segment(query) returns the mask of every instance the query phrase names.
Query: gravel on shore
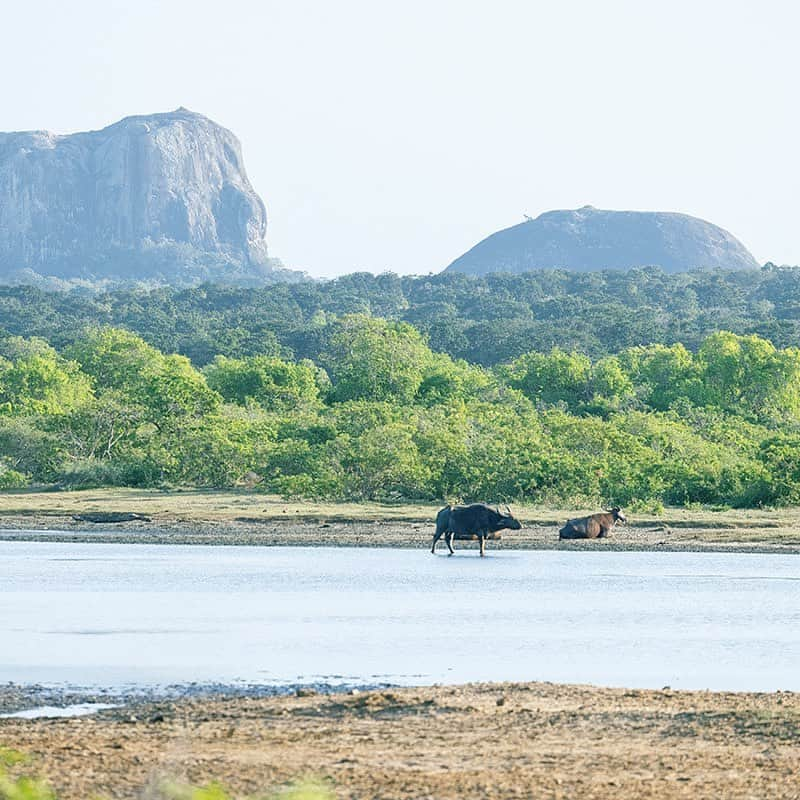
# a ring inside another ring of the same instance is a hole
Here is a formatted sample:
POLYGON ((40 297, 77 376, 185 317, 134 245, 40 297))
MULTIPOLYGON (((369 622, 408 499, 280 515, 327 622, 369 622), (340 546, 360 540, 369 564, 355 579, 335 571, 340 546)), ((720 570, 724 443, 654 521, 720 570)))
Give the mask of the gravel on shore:
MULTIPOLYGON (((65 515, 5 515, 0 518, 0 541, 39 541, 211 545, 309 546, 430 548, 434 526, 430 522, 387 520, 327 521, 321 520, 236 518, 231 520, 163 519, 146 522, 138 520, 113 524, 89 523, 65 515)), ((775 530, 758 531, 701 527, 671 527, 667 524, 618 526, 609 539, 559 541, 558 525, 526 524, 521 531, 504 532, 501 540, 488 542, 487 549, 658 551, 781 553, 800 553, 800 538, 788 540, 775 536, 775 530)), ((475 542, 456 542, 456 549, 467 550, 478 548, 475 542)), ((447 548, 440 542, 441 553, 447 548)))
POLYGON ((339 798, 462 800, 466 798, 573 798, 577 800, 702 799, 797 798, 800 757, 800 695, 786 691, 773 694, 632 690, 534 683, 375 689, 327 694, 314 688, 277 696, 239 695, 229 692, 184 697, 146 698, 87 717, 64 719, 0 719, 0 745, 27 752, 31 761, 13 769, 46 777, 62 800, 103 796, 121 800, 159 796, 153 789, 166 779, 202 784, 217 780, 238 798, 253 796, 307 774, 328 781, 339 798))

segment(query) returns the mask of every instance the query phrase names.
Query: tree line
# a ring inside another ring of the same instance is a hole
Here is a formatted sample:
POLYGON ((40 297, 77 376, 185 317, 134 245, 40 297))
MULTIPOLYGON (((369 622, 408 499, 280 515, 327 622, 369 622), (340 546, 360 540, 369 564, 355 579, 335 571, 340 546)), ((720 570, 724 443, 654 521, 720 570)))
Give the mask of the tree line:
POLYGON ((409 323, 426 336, 432 349, 472 363, 491 367, 532 351, 548 352, 555 347, 600 358, 636 345, 681 343, 694 353, 708 335, 720 330, 763 336, 781 348, 800 345, 800 269, 768 266, 758 271, 709 271, 669 274, 656 268, 588 273, 540 271, 519 275, 490 275, 483 278, 451 274, 415 278, 359 273, 326 282, 281 283, 261 288, 238 288, 209 285, 191 289, 119 289, 112 291, 47 292, 31 287, 0 287, 0 332, 27 337, 40 336, 58 348, 72 344, 86 325, 101 324, 129 329, 163 352, 184 354, 199 368, 221 355, 238 358, 258 355, 317 361, 335 330, 335 318, 358 312, 409 323))
POLYGON ((349 312, 329 318, 313 359, 290 357, 270 346, 250 354, 218 353, 199 364, 178 353, 162 351, 130 329, 93 325, 55 345, 38 336, 5 335, 0 340, 0 487, 46 484, 68 487, 188 485, 220 488, 246 484, 289 497, 390 501, 410 499, 520 501, 564 505, 608 503, 644 508, 694 503, 740 506, 792 504, 800 499, 800 349, 776 346, 765 337, 716 330, 693 350, 680 343, 633 345, 595 358, 576 349, 531 350, 488 367, 435 351, 428 336, 405 321, 349 312))

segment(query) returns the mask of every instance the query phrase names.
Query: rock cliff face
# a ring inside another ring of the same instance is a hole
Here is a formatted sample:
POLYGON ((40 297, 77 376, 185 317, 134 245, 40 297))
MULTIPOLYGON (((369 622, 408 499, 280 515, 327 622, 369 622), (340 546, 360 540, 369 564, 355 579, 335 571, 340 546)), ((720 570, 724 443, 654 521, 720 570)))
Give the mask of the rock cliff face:
POLYGON ((231 132, 200 115, 183 109, 169 113, 130 117, 99 131, 60 136, 45 132, 0 133, 0 273, 23 269, 60 277, 135 279, 156 278, 178 283, 201 279, 269 276, 273 271, 265 241, 267 219, 264 205, 246 178, 239 141, 231 132))
POLYGON ((578 271, 609 269, 625 269, 642 266, 659 266, 670 273, 700 268, 750 269, 760 266, 748 250, 730 233, 708 222, 683 214, 600 210, 587 206, 581 209, 552 211, 489 236, 448 266, 447 271, 481 275, 492 272, 519 273, 537 269, 560 268, 578 271))

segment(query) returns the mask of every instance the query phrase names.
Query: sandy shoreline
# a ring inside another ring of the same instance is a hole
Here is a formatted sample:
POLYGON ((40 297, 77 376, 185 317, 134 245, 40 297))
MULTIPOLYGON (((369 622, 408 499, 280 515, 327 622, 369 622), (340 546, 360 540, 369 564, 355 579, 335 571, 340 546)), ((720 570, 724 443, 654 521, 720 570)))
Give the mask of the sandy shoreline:
MULTIPOLYGON (((102 489, 73 491, 0 491, 0 540, 27 540, 228 545, 380 547, 429 548, 439 503, 397 504, 291 501, 246 490, 221 491, 190 489, 182 490, 102 489), (98 515, 137 515, 141 518, 125 522, 89 522, 79 517, 98 515)), ((638 550, 800 553, 800 508, 735 510, 668 508, 657 514, 628 512, 629 524, 617 527, 608 540, 560 542, 557 531, 568 517, 588 513, 593 509, 556 509, 531 506, 514 506, 513 511, 524 527, 519 531, 504 531, 502 541, 488 543, 491 549, 638 550)), ((477 545, 462 541, 456 547, 471 550, 477 545)))
MULTIPOLYGON (((658 691, 527 683, 340 690, 329 695, 330 687, 278 687, 185 686, 134 692, 95 691, 31 686, 0 686, 0 713, 41 705, 63 705, 89 701, 121 704, 94 716, 68 719, 0 719, 0 746, 26 751, 31 761, 13 769, 47 777, 62 799, 158 797, 152 790, 165 777, 199 784, 217 779, 240 799, 310 774, 328 781, 339 798, 462 800, 466 798, 690 799, 799 798, 800 694, 658 691)), ((190 492, 175 494, 129 490, 90 492, 0 494, 0 540, 217 545, 380 547, 430 549, 434 506, 319 505, 244 494, 190 492), (75 519, 84 512, 140 513, 149 519, 118 523, 93 523, 75 519)), ((608 540, 560 542, 556 534, 567 512, 523 507, 517 511, 524 527, 489 545, 489 553, 511 549, 800 553, 800 511, 723 511, 670 509, 658 517, 636 516, 608 540)), ((475 543, 457 543, 474 558, 475 543)))
POLYGON ((351 694, 269 697, 212 697, 144 702, 82 718, 54 720, 0 719, 0 746, 19 748, 32 756, 27 770, 47 777, 63 800, 82 800, 100 793, 115 798, 135 798, 167 776, 200 784, 215 778, 241 798, 308 773, 326 779, 340 798, 522 798, 707 798, 797 798, 800 756, 800 695, 791 693, 760 694, 632 690, 531 683, 385 689, 351 694))
MULTIPOLYGON (((0 519, 0 541, 37 541, 235 546, 250 545, 270 546, 430 548, 433 530, 431 523, 422 521, 372 520, 344 521, 251 519, 211 520, 155 520, 151 522, 89 523, 76 520, 69 516, 32 514, 21 516, 3 515, 0 519)), ((487 551, 523 549, 529 550, 715 552, 780 553, 800 554, 800 542, 736 537, 737 529, 671 528, 668 524, 618 527, 611 538, 591 541, 559 541, 558 525, 528 524, 520 531, 506 532, 501 540, 487 543, 487 551)), ((456 542, 456 550, 476 550, 478 544, 471 542, 456 542)), ((446 547, 441 541, 437 552, 445 555, 446 547)))

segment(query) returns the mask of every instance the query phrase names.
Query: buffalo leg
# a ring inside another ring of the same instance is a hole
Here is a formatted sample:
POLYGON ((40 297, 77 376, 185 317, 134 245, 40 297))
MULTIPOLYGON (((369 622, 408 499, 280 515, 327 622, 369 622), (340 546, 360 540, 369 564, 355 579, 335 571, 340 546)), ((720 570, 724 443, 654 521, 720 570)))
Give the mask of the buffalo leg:
POLYGON ((453 555, 455 552, 452 544, 454 537, 454 532, 451 531, 445 534, 445 540, 449 550, 449 555, 453 555))
POLYGON ((484 534, 480 534, 480 556, 483 557, 485 556, 485 544, 486 538, 484 534))
POLYGON ((433 554, 435 554, 435 551, 436 545, 438 541, 442 534, 442 532, 438 531, 434 534, 431 552, 433 554))

